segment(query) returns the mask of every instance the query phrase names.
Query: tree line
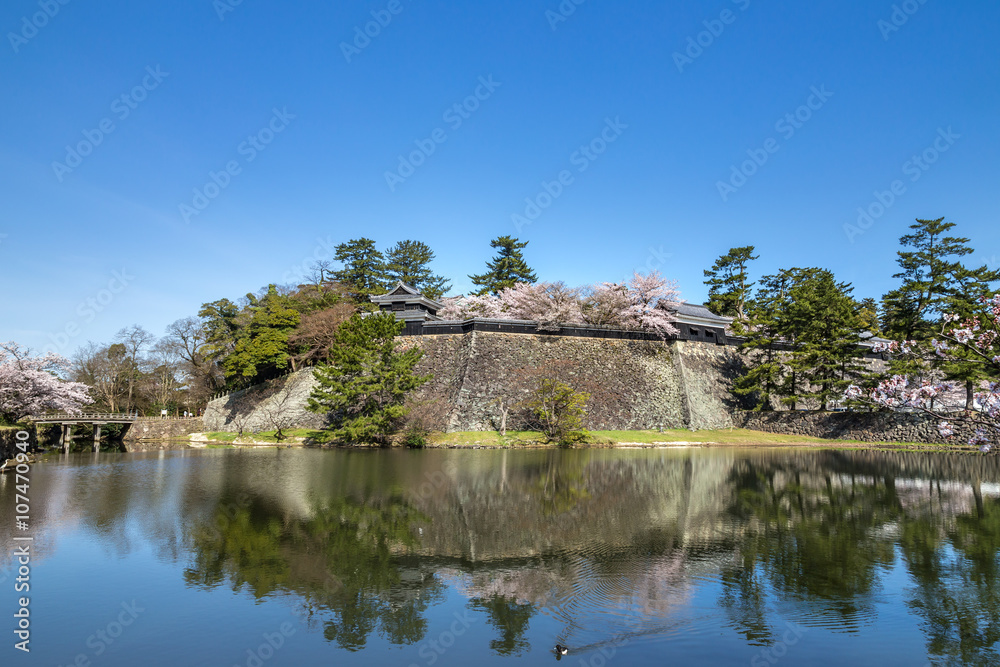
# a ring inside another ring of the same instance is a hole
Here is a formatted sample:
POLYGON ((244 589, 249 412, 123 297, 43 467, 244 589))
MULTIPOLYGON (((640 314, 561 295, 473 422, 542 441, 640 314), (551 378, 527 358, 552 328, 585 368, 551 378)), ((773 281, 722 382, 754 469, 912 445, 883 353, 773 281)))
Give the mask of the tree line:
POLYGON ((850 385, 873 387, 889 375, 908 376, 918 381, 932 375, 958 382, 965 388, 966 408, 972 410, 978 383, 995 376, 996 370, 968 351, 956 350, 951 354, 918 361, 900 354, 891 356, 888 373, 869 373, 861 360, 867 350, 859 344, 875 337, 904 341, 913 346, 931 343, 939 335, 944 317, 970 318, 981 309, 982 300, 991 295, 1000 279, 1000 273, 986 266, 968 267, 962 259, 975 253, 968 238, 951 235, 955 224, 942 219, 918 219, 899 240, 897 286, 877 300, 854 297, 852 284, 838 281, 830 270, 821 268, 789 268, 754 279, 750 265, 759 258, 753 246, 735 247, 717 259, 704 273, 709 291, 708 308, 717 314, 734 318, 732 332, 743 337, 748 366, 734 384, 733 391, 755 409, 766 410, 782 405, 795 409, 806 401, 823 409, 841 398, 850 385))

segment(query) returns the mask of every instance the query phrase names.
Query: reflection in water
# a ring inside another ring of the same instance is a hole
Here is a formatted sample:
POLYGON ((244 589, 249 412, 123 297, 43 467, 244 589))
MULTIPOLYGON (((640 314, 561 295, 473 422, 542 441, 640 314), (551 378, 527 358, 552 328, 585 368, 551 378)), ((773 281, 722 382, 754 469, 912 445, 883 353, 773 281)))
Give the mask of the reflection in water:
MULTIPOLYGON (((627 451, 579 450, 572 451, 424 452, 213 452, 105 458, 96 465, 81 458, 39 469, 36 512, 54 526, 81 525, 119 558, 148 543, 164 561, 183 562, 183 583, 194 591, 234 590, 260 601, 273 599, 292 606, 301 619, 335 647, 356 653, 370 645, 373 635, 399 647, 421 644, 450 595, 460 595, 469 613, 483 619, 494 634, 487 648, 495 656, 516 656, 547 649, 557 641, 584 652, 602 647, 672 642, 673 651, 683 650, 685 638, 717 636, 723 627, 749 652, 780 645, 790 623, 830 637, 859 637, 877 627, 881 633, 920 630, 926 656, 941 663, 1000 664, 1000 591, 997 556, 1000 545, 1000 472, 996 457, 855 452, 692 450, 627 451), (537 622, 552 628, 547 646, 532 646, 531 631, 537 622), (143 516, 141 540, 122 528, 129 514, 143 516), (886 629, 885 615, 909 619, 886 629)), ((0 481, 0 501, 10 505, 12 485, 0 481)))

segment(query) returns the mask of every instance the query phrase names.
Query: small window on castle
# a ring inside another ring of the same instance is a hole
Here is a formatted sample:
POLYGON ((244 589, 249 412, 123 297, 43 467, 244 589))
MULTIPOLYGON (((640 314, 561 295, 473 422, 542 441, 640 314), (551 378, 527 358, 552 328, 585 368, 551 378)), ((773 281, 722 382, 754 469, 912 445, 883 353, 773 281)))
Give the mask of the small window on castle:
POLYGON ((690 335, 693 336, 699 336, 700 334, 700 330, 692 327, 691 329, 690 327, 690 335))
POLYGON ((715 332, 711 331, 706 331, 706 337, 710 338, 714 338, 715 336, 715 332))

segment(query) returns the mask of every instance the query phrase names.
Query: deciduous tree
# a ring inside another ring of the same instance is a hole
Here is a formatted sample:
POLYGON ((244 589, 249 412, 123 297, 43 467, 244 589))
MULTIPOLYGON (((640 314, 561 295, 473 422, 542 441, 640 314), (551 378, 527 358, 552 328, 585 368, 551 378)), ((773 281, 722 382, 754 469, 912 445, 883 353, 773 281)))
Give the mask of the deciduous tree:
POLYGON ((70 364, 66 358, 52 352, 41 356, 32 356, 30 350, 12 342, 0 343, 0 422, 12 424, 26 417, 52 410, 71 413, 80 413, 82 406, 92 403, 87 385, 77 382, 68 382, 61 379, 58 374, 68 372, 70 364))

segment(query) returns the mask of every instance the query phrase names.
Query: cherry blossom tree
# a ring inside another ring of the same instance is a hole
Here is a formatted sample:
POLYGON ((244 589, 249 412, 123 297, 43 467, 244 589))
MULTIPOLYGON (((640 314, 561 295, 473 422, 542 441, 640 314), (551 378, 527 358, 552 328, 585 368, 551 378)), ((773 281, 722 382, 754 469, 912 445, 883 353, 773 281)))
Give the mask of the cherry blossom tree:
POLYGON ((664 337, 678 332, 673 325, 674 313, 680 304, 678 288, 655 271, 646 275, 636 272, 628 283, 604 283, 586 288, 571 288, 561 282, 547 283, 519 283, 499 291, 497 295, 463 296, 444 300, 444 306, 437 314, 444 319, 457 320, 477 317, 538 322, 539 329, 552 329, 561 324, 581 323, 635 330, 650 330, 664 337))
POLYGON ((651 330, 664 337, 678 333, 672 322, 676 319, 674 313, 680 304, 679 292, 675 284, 664 279, 656 270, 648 274, 635 273, 627 283, 603 283, 592 288, 584 307, 588 323, 598 325, 617 327, 625 329, 651 330))
POLYGON ((0 421, 14 423, 28 416, 51 410, 79 414, 82 406, 93 402, 88 393, 89 389, 84 383, 63 381, 58 375, 69 370, 70 364, 69 360, 55 353, 49 353, 43 356, 31 356, 30 351, 14 342, 0 343, 0 421))
POLYGON ((501 290, 497 297, 500 302, 500 310, 507 318, 533 321, 538 322, 541 329, 558 328, 558 324, 577 323, 583 322, 579 288, 569 288, 562 282, 555 283, 518 283, 513 286, 501 290))
POLYGON ((1000 335, 1000 293, 990 298, 983 297, 980 301, 983 312, 964 320, 957 315, 947 314, 943 317, 940 332, 927 346, 914 341, 892 342, 876 346, 875 352, 887 352, 929 366, 930 362, 939 359, 955 359, 961 351, 963 361, 980 364, 991 379, 981 382, 971 409, 947 414, 934 404, 956 388, 952 383, 927 380, 915 381, 904 375, 895 375, 867 391, 853 384, 845 393, 845 399, 864 402, 887 408, 911 408, 938 418, 940 435, 947 437, 954 435, 957 424, 969 427, 974 433, 968 440, 969 446, 978 446, 983 453, 989 452, 1000 438, 1000 335))

